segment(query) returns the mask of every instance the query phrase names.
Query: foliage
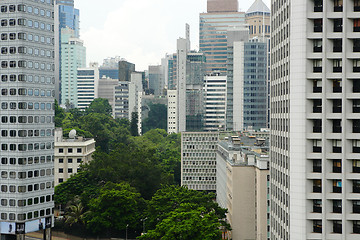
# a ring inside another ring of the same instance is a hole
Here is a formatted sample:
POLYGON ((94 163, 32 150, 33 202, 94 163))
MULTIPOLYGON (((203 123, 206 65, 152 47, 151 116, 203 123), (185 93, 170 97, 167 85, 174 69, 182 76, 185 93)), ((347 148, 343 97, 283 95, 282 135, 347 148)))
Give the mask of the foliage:
POLYGON ((67 212, 65 216, 65 223, 71 225, 69 226, 73 226, 75 224, 83 224, 84 222, 84 216, 85 216, 83 204, 81 202, 78 198, 76 198, 73 204, 68 207, 67 212))
POLYGON ((60 127, 62 126, 62 122, 65 118, 65 110, 61 108, 58 104, 57 100, 55 100, 55 127, 60 127))
POLYGON ((132 136, 136 136, 140 135, 138 133, 138 113, 136 112, 132 112, 131 116, 130 131, 132 136))
POLYGON ((124 230, 128 224, 133 227, 139 224, 140 217, 142 208, 145 203, 140 194, 133 188, 129 184, 125 183, 113 184, 115 183, 107 183, 100 191, 100 195, 96 198, 90 200, 89 207, 89 212, 86 216, 86 221, 88 229, 95 233, 104 233, 105 230, 111 237, 111 232, 124 230))
POLYGON ((151 104, 149 105, 150 109, 149 114, 148 113, 148 118, 144 119, 142 125, 143 133, 145 133, 150 130, 153 129, 167 129, 167 109, 166 105, 162 104, 151 104))
POLYGON ((86 110, 87 113, 98 113, 107 115, 111 115, 112 111, 112 108, 107 99, 99 98, 95 98, 97 99, 94 99, 86 110))

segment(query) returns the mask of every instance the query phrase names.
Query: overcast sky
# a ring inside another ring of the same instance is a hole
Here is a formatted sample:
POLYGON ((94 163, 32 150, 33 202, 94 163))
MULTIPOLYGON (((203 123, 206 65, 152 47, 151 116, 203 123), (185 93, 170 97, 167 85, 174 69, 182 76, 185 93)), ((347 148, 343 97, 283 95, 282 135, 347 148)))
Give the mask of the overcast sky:
MULTIPOLYGON (((75 0, 75 7, 80 9, 80 38, 84 40, 87 51, 87 62, 98 62, 101 64, 104 58, 118 56, 136 64, 136 70, 141 71, 147 69, 149 65, 156 65, 161 63, 161 59, 166 53, 170 54, 176 52, 176 40, 180 37, 185 37, 185 23, 189 23, 191 28, 191 44, 193 49, 198 49, 199 19, 199 13, 206 12, 206 0, 94 0, 75 0)), ((239 0, 239 6, 241 11, 246 11, 255 0, 239 0)), ((270 0, 262 0, 269 6, 270 6, 270 0)))

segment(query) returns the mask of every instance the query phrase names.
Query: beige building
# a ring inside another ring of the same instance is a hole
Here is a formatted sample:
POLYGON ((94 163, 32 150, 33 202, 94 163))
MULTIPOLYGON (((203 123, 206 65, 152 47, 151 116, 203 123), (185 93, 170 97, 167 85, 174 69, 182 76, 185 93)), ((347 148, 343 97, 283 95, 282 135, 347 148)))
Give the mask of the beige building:
POLYGON ((72 130, 69 135, 69 138, 63 138, 63 132, 61 128, 57 128, 55 131, 55 180, 55 185, 59 184, 66 181, 72 174, 77 173, 79 167, 81 163, 87 163, 92 160, 92 155, 95 151, 95 139, 88 139, 81 137, 76 137, 76 131, 72 130))
POLYGON ((268 214, 269 212, 269 160, 267 142, 245 136, 241 138, 237 137, 233 137, 219 142, 217 149, 217 165, 216 169, 217 183, 216 189, 217 195, 217 201, 221 207, 228 209, 227 220, 232 227, 232 231, 226 234, 227 239, 240 240, 265 240, 269 239, 268 232, 268 228, 270 221, 268 214))
POLYGON ((250 38, 256 37, 263 38, 270 38, 270 10, 262 0, 255 0, 255 1, 252 5, 247 11, 245 16, 247 25, 249 25, 249 28, 250 38))

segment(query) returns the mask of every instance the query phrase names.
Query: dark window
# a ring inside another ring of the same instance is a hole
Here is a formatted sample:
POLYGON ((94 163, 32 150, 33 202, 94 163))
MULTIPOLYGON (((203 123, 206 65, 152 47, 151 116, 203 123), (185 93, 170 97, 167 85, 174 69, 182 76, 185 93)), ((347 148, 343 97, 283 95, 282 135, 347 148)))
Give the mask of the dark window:
POLYGON ((321 124, 322 126, 322 122, 321 119, 314 119, 313 122, 314 126, 313 127, 313 132, 316 133, 321 133, 322 129, 321 124))
POLYGON ((336 32, 342 32, 343 24, 343 20, 341 19, 334 19, 334 27, 333 31, 336 32))
POLYGON ((343 0, 334 0, 334 12, 342 12, 343 10, 343 0))
POLYGON ((353 173, 360 173, 360 160, 353 160, 353 173))
POLYGON ((321 173, 322 171, 322 161, 317 159, 315 160, 313 160, 313 172, 317 173, 321 173))
POLYGON ((313 180, 313 192, 316 193, 321 193, 322 191, 322 184, 320 179, 316 179, 318 180, 313 180))
POLYGON ((334 59, 333 62, 333 72, 336 73, 341 73, 342 71, 342 60, 338 59, 334 59))
POLYGON ((354 0, 354 10, 355 12, 360 11, 360 0, 354 0))
POLYGON ((353 42, 353 52, 360 52, 360 39, 354 39, 353 42))
POLYGON ((316 39, 313 41, 314 45, 313 51, 316 52, 322 52, 322 40, 320 39, 316 39))
POLYGON ((321 213, 322 211, 322 200, 313 200, 313 212, 316 213, 321 213))
POLYGON ((340 99, 334 99, 333 102, 333 113, 341 113, 342 111, 342 100, 340 99))
POLYGON ((323 19, 314 19, 314 32, 322 32, 323 26, 323 19))
POLYGON ((323 0, 314 0, 314 12, 322 12, 323 10, 323 0))
POLYGON ((360 19, 354 19, 353 27, 353 31, 356 32, 360 32, 360 19))
POLYGON ((333 213, 342 213, 342 201, 340 200, 333 200, 333 213))
POLYGON ((314 81, 313 79, 313 93, 321 93, 322 91, 322 81, 320 80, 315 79, 314 81))
POLYGON ((353 213, 355 213, 359 214, 360 212, 360 201, 353 201, 353 213))
POLYGON ((314 220, 313 223, 313 232, 316 233, 322 233, 322 221, 320 220, 314 220))
POLYGON ((333 162, 333 172, 336 173, 341 173, 342 169, 341 159, 334 159, 333 162))
POLYGON ((340 133, 342 132, 342 128, 341 123, 343 122, 339 119, 334 119, 333 121, 332 119, 333 125, 333 133, 340 133))
POLYGON ((333 180, 333 192, 336 193, 341 193, 342 191, 342 184, 341 180, 333 180))
POLYGON ((342 232, 342 221, 333 221, 333 233, 341 234, 342 232))
POLYGON ((336 93, 341 93, 342 91, 342 83, 341 79, 335 79, 337 80, 333 80, 333 92, 336 93))
POLYGON ((313 102, 313 112, 316 113, 321 113, 322 111, 322 100, 320 99, 314 99, 313 102))
POLYGON ((342 52, 342 39, 334 39, 333 42, 333 52, 342 52))

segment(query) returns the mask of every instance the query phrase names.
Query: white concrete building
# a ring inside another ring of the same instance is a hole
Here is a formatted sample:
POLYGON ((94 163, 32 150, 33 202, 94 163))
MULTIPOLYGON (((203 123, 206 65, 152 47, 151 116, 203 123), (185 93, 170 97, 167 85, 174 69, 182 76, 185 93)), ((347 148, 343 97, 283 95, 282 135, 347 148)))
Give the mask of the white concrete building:
MULTIPOLYGON (((1 174, 0 189, 0 231, 1 239, 25 239, 24 233, 51 228, 53 224, 54 194, 54 105, 55 88, 54 35, 53 29, 54 25, 54 2, 49 0, 44 1, 16 0, 1 0, 0 12, 1 20, 1 39, 0 44, 1 54, 0 61, 1 67, 0 76, 1 80, 0 113, 0 130, 1 134, 0 141, 1 174), (39 222, 44 224, 39 229, 39 222)), ((49 239, 48 230, 45 239, 49 239)))
POLYGON ((91 103, 95 98, 98 98, 99 75, 99 68, 97 63, 90 63, 90 66, 87 68, 81 68, 77 69, 77 88, 78 104, 78 108, 82 110, 85 110, 91 103))
POLYGON ((89 163, 92 159, 92 154, 96 151, 95 144, 95 139, 88 139, 81 137, 76 137, 76 131, 74 132, 75 134, 70 133, 68 138, 63 138, 63 132, 61 128, 57 128, 55 131, 55 166, 54 170, 55 174, 55 186, 65 181, 78 171, 80 164, 85 163, 89 163))
POLYGON ((167 91, 167 95, 168 105, 167 103, 168 109, 167 113, 168 118, 167 125, 167 131, 169 134, 174 133, 178 133, 178 128, 177 121, 178 123, 177 104, 178 99, 177 96, 177 90, 169 90, 167 91))
POLYGON ((359 50, 360 30, 360 2, 356 0, 330 1, 307 0, 297 1, 291 0, 279 1, 272 0, 271 64, 271 239, 342 239, 351 240, 360 238, 360 176, 359 172, 360 94, 360 54, 359 50))
POLYGON ((133 112, 136 112, 138 116, 138 132, 140 136, 142 133, 142 105, 143 87, 142 83, 143 77, 143 73, 141 72, 134 72, 132 73, 131 74, 131 81, 129 84, 129 119, 131 122, 131 116, 133 112))
POLYGON ((186 186, 190 189, 197 190, 211 191, 216 192, 216 156, 217 144, 219 137, 219 133, 217 132, 214 133, 210 132, 183 132, 181 135, 181 185, 186 186))
POLYGON ((227 86, 227 76, 222 76, 218 73, 215 72, 204 77, 204 96, 205 110, 204 125, 205 123, 204 130, 207 131, 212 131, 225 130, 225 126, 226 124, 225 120, 226 114, 226 108, 227 86))

